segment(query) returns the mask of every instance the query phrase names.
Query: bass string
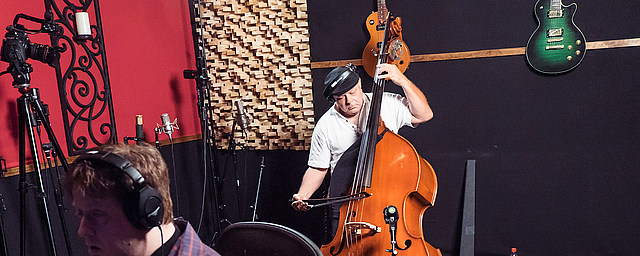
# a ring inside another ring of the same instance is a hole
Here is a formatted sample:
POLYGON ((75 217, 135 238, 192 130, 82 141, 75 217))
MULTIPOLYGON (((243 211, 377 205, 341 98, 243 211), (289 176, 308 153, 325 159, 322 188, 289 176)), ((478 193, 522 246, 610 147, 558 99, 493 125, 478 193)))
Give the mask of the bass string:
MULTIPOLYGON (((372 120, 378 120, 379 116, 370 118, 368 122, 361 141, 361 148, 359 155, 353 182, 350 190, 351 196, 365 192, 366 174, 371 171, 373 163, 368 162, 372 154, 375 154, 375 147, 377 140, 377 122, 372 122, 372 120)), ((346 246, 350 247, 354 245, 359 245, 362 236, 353 234, 350 232, 354 230, 349 229, 349 222, 363 222, 362 215, 363 217, 366 201, 363 199, 359 199, 354 201, 349 202, 343 225, 347 235, 346 240, 346 246)), ((380 97, 384 87, 384 80, 378 80, 374 85, 374 98, 380 97)), ((372 111, 375 109, 379 109, 381 101, 372 100, 368 114, 375 113, 379 113, 379 111, 372 111)), ((356 248, 356 252, 364 249, 359 246, 356 248)), ((359 229, 359 224, 355 224, 359 229)), ((378 71, 376 68, 376 74, 378 71)))
MULTIPOLYGON (((355 195, 365 191, 366 173, 370 171, 373 167, 373 162, 368 162, 369 156, 375 153, 375 146, 377 142, 377 130, 378 122, 372 122, 379 120, 379 110, 381 101, 377 99, 381 99, 385 83, 384 79, 377 79, 377 75, 380 71, 376 68, 372 90, 373 94, 368 114, 376 113, 375 120, 370 116, 367 117, 368 121, 366 126, 366 130, 363 132, 359 154, 354 176, 354 180, 350 189, 351 195, 355 195)), ((360 235, 356 235, 352 234, 348 224, 355 214, 354 222, 361 222, 365 207, 364 206, 366 198, 353 201, 349 201, 343 224, 343 231, 341 235, 347 235, 342 238, 346 240, 345 245, 349 247, 360 244, 360 235)), ((384 42, 388 39, 386 35, 389 31, 388 24, 388 13, 386 19, 383 40, 380 53, 384 51, 388 42, 384 42)), ((386 54, 380 54, 378 60, 378 64, 387 62, 386 54)), ((356 248, 360 252, 363 248, 356 248)))

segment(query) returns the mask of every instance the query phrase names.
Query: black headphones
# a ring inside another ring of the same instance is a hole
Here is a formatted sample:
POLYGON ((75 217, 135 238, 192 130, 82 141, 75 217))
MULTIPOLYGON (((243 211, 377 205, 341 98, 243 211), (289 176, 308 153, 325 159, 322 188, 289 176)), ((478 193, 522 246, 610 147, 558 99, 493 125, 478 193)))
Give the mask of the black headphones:
POLYGON ((131 162, 120 156, 114 153, 101 151, 89 151, 78 157, 73 163, 84 160, 93 161, 99 161, 110 164, 123 172, 133 180, 132 192, 130 196, 126 196, 123 205, 123 210, 129 221, 137 228, 143 230, 148 230, 156 226, 161 226, 164 213, 164 207, 162 201, 162 197, 153 187, 149 186, 139 171, 132 166, 131 162))

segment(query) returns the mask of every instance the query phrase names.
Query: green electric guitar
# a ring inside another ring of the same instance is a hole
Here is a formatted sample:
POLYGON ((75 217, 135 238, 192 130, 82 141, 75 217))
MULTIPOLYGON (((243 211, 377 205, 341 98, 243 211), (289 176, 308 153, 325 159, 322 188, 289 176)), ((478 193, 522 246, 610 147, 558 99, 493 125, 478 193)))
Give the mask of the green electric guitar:
POLYGON ((573 22, 573 18, 577 5, 573 3, 567 6, 563 5, 561 0, 538 0, 534 11, 539 24, 537 28, 528 41, 526 48, 526 57, 529 64, 537 71, 548 74, 556 74, 566 72, 576 67, 583 60, 586 49, 586 42, 583 34, 573 22))

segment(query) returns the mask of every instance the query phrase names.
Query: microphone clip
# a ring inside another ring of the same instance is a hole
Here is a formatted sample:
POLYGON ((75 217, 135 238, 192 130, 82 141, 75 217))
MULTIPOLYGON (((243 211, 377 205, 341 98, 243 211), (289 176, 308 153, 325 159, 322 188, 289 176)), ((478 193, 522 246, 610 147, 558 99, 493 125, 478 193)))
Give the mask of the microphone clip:
POLYGON ((177 118, 175 118, 173 122, 167 124, 171 126, 171 129, 167 129, 164 125, 156 123, 157 127, 156 128, 159 133, 164 133, 170 136, 171 138, 171 132, 172 134, 174 129, 175 130, 179 129, 177 122, 177 118))

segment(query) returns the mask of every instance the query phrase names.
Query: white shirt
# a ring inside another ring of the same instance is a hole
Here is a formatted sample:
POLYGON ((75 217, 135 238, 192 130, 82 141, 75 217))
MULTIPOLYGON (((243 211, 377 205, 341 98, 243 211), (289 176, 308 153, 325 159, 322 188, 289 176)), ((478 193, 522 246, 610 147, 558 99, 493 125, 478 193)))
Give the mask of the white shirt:
MULTIPOLYGON (((314 129, 312 137, 308 166, 316 168, 330 168, 331 172, 342 155, 357 139, 364 131, 366 125, 372 93, 365 93, 363 99, 363 104, 358 123, 358 125, 352 123, 335 109, 334 104, 318 121, 314 129)), ((411 123, 412 116, 409 110, 409 103, 407 99, 398 94, 385 92, 382 99, 380 115, 385 124, 388 129, 396 133, 401 127, 406 126, 414 127, 411 123)))

